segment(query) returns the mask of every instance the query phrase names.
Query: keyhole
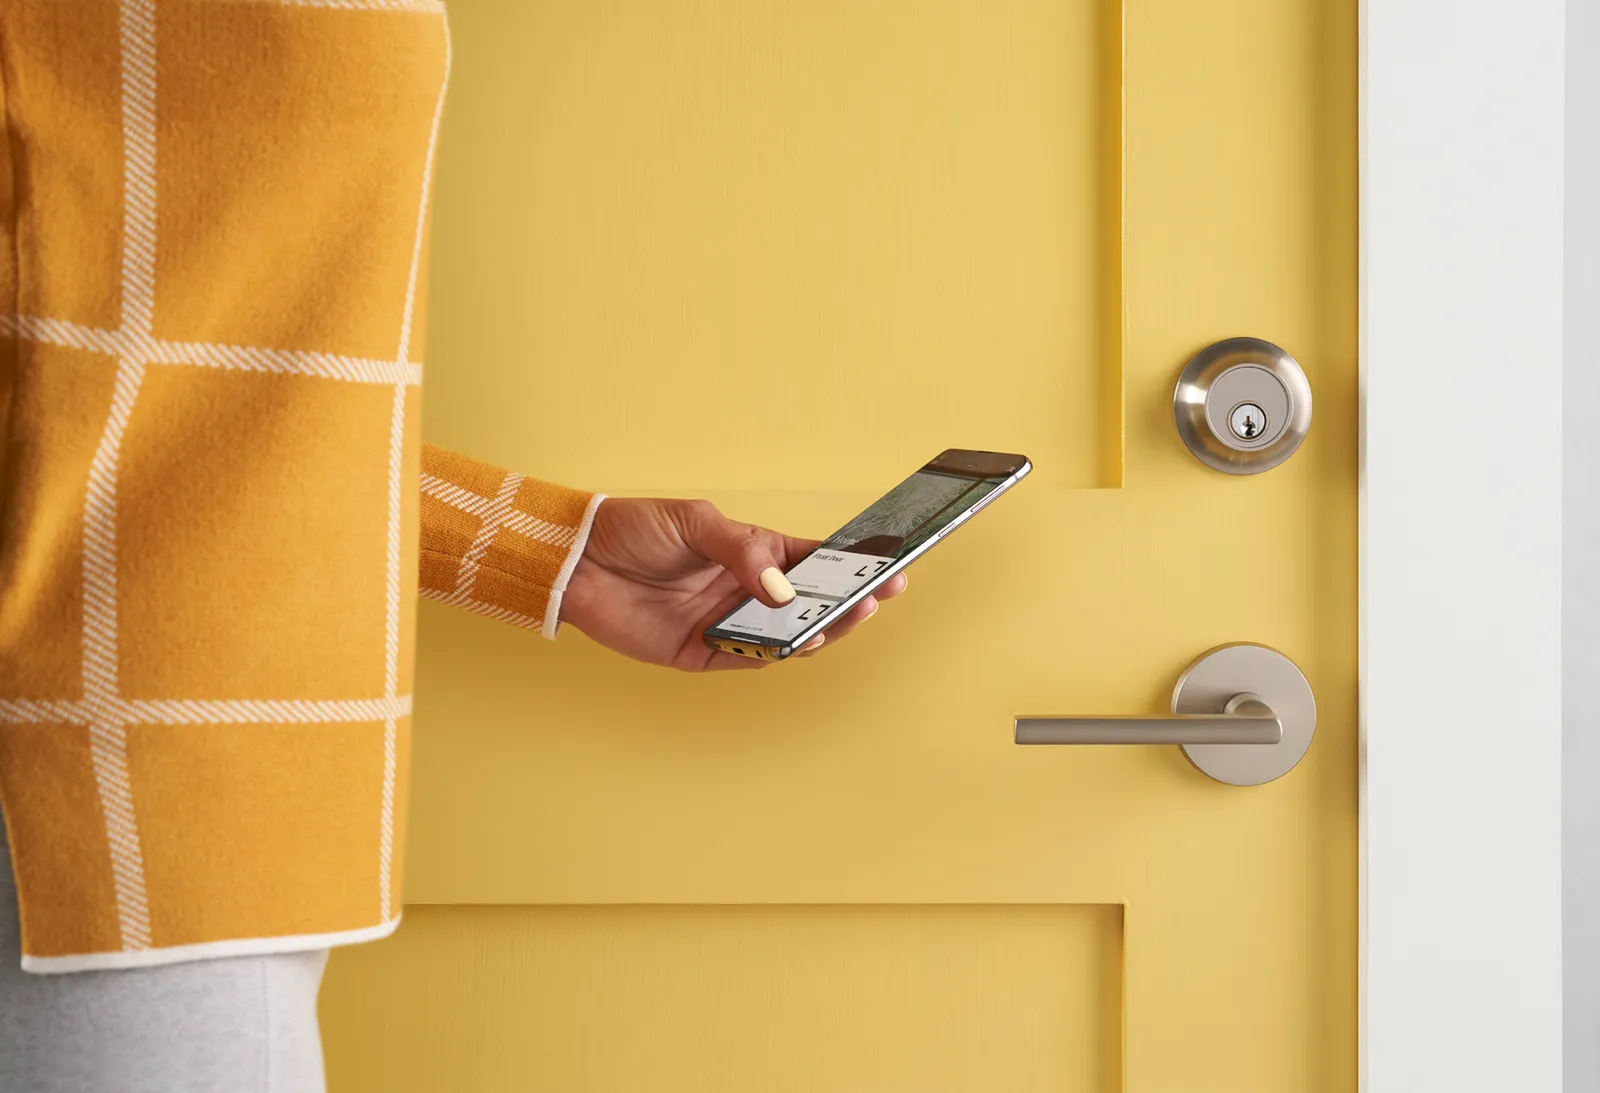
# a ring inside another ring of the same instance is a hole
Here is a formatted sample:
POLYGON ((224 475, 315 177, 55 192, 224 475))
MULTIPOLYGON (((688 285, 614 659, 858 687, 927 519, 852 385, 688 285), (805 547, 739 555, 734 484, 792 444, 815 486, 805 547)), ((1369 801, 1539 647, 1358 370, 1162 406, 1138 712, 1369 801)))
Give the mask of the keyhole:
POLYGON ((1252 440, 1258 438, 1266 427, 1266 416, 1264 410, 1258 404, 1246 402, 1236 407, 1230 415, 1230 427, 1235 436, 1242 440, 1252 440))

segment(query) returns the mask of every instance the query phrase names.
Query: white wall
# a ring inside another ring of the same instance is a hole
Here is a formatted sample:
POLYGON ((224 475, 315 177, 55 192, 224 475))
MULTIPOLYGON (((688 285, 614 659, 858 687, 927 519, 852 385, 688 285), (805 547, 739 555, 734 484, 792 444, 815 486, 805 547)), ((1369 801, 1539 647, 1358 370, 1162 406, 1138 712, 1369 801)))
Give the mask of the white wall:
POLYGON ((1568 1093, 1600 1093, 1600 690, 1600 512, 1600 4, 1593 0, 1567 0, 1565 339, 1563 553, 1564 644, 1563 775, 1564 1090, 1568 1093))

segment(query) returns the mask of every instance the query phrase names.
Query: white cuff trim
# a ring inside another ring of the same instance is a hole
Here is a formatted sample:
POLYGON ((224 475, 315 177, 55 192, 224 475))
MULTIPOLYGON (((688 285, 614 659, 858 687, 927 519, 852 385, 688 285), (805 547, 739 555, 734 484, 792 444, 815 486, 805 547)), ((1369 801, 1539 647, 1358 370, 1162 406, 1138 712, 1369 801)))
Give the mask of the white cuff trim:
POLYGON ((331 933, 238 939, 138 950, 41 957, 23 954, 20 965, 24 972, 39 974, 59 974, 83 971, 138 968, 212 959, 309 951, 382 939, 393 933, 402 920, 398 914, 393 919, 365 928, 331 933))
POLYGON ((585 549, 597 509, 607 495, 596 493, 590 499, 567 555, 552 585, 541 632, 546 639, 555 640, 560 627, 560 608, 563 596, 575 568, 585 549))

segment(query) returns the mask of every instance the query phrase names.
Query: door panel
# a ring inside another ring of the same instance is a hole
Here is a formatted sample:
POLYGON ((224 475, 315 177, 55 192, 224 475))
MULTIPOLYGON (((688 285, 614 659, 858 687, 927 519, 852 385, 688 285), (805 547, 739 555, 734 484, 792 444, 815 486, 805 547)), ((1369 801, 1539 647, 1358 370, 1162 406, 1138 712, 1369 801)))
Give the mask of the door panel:
POLYGON ((791 906, 607 908, 419 907, 407 911, 404 960, 378 946, 342 955, 330 994, 360 980, 372 990, 361 1006, 339 1006, 327 1022, 331 1088, 612 1091, 903 1089, 961 1091, 998 1086, 1021 1093, 1112 1093, 1120 1087, 1121 921, 1117 906, 791 906), (414 1004, 418 979, 429 983, 430 1005, 414 1004), (388 1049, 397 1041, 416 1046, 398 1055, 388 1049))
POLYGON ((1061 486, 1114 485, 1119 469, 1117 278, 1102 275, 1120 256, 1116 143, 1121 125, 1117 5, 1106 0, 889 0, 682 0, 654 5, 612 0, 549 0, 517 5, 454 1, 450 10, 456 59, 442 140, 433 260, 430 383, 447 374, 467 381, 430 396, 431 433, 533 460, 541 476, 623 490, 882 489, 957 437, 1005 435, 1035 458, 1041 482, 1061 486), (562 406, 527 445, 516 441, 530 406, 562 406), (876 416, 893 410, 895 428, 876 428, 876 416), (478 384, 488 366, 499 382, 478 384))
MULTIPOLYGON (((566 1089, 525 1050, 473 1030, 550 1024, 591 1045, 594 1073, 668 1075, 618 1088, 779 1089, 755 1071, 690 1071, 665 1043, 750 1028, 732 997, 817 1006, 832 981, 811 961, 800 977, 780 942, 783 908, 809 908, 799 954, 839 952, 869 907, 904 917, 906 944, 851 972, 906 976, 933 951, 977 960, 1029 914, 1079 924, 1114 909, 1122 964, 1120 999, 1120 1074, 1127 1090, 1352 1090, 1355 1084, 1356 886, 1355 673, 1355 0, 1128 0, 1124 10, 1083 0, 916 5, 663 4, 645 10, 453 0, 457 68, 439 173, 427 428, 430 439, 589 488, 707 495, 741 517, 822 536, 936 451, 950 444, 1030 452, 1040 472, 915 566, 912 589, 831 656, 699 679, 621 662, 570 631, 554 644, 427 603, 421 617, 407 924, 392 943, 335 957, 323 999, 334 1090, 447 1088, 426 1074, 504 1075, 477 1088, 566 1089), (1272 645, 1301 666, 1318 698, 1318 734, 1305 761, 1277 783, 1243 790, 1207 781, 1173 748, 1015 748, 1013 715, 1161 712, 1184 664, 1229 640, 1272 645), (1282 468, 1243 479, 1210 472, 1185 451, 1171 423, 1171 388, 1186 358, 1210 341, 1242 333, 1281 343, 1305 365, 1317 402, 1309 440, 1282 468), (591 997, 612 945, 650 950, 636 989, 665 1003, 639 1011, 625 1035, 562 1011, 562 998, 591 997), (824 418, 764 410, 776 391, 802 391, 813 361, 828 360, 827 399, 858 381, 871 397, 824 418), (727 421, 779 443, 733 463, 718 437, 727 421), (576 923, 595 929, 550 963, 519 956, 576 923), (940 934, 939 906, 987 908, 968 934, 940 934), (753 980, 718 947, 749 938, 753 980), (1026 267, 1032 274, 1001 294, 988 274, 1026 267), (920 190, 914 175, 937 161, 951 173, 920 190), (749 375, 763 352, 782 368, 749 375)), ((1074 1087, 1042 1048, 923 1085, 915 1062, 885 1062, 876 1086, 817 1069, 808 1088, 1030 1089, 1074 1087)), ((931 985, 947 1022, 996 993, 1046 999, 1042 967, 1066 990, 1088 989, 1080 958, 1017 950, 971 988, 931 985)), ((852 1023, 881 1023, 900 1060, 946 1046, 887 994, 850 991, 852 1023)), ((845 1042, 817 1015, 740 1066, 792 1060, 805 1044, 846 1068, 845 1042)))

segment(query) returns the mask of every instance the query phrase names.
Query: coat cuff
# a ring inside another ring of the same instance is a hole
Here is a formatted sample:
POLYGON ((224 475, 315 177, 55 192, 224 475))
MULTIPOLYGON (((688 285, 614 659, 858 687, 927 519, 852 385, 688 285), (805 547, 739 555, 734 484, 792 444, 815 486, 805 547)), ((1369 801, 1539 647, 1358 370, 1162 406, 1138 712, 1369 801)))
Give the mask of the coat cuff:
POLYGON ((552 640, 558 631, 562 596, 585 547, 597 507, 605 496, 542 482, 430 445, 422 446, 419 592, 424 596, 537 631, 552 640))

